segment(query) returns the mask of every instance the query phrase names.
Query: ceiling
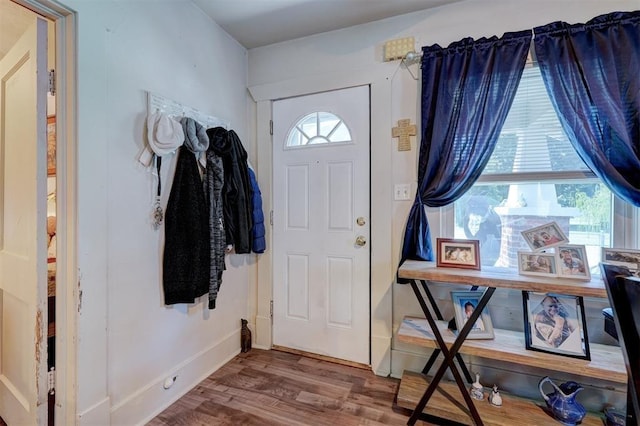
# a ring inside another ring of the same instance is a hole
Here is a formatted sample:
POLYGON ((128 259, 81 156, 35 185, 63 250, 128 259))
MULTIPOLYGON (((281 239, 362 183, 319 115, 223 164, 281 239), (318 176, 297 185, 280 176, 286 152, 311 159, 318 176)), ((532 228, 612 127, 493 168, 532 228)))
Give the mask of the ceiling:
POLYGON ((453 3, 461 0, 192 0, 197 5, 245 48, 249 49, 325 32, 379 20, 390 17, 453 3))
MULTIPOLYGON (((452 3, 461 0, 191 0, 244 47, 249 49, 369 22, 452 3)), ((0 59, 23 33, 33 18, 31 12, 9 0, 0 0, 0 59)))

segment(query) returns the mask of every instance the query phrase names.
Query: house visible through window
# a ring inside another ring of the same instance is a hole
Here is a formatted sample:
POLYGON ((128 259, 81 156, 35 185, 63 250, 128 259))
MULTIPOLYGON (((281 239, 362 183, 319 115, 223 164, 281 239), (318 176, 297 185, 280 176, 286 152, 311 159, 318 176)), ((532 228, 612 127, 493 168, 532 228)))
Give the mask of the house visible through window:
POLYGON ((482 265, 517 268, 517 251, 529 251, 528 247, 520 232, 554 220, 569 238, 571 244, 585 244, 591 271, 596 273, 602 247, 611 247, 613 200, 611 192, 585 165, 575 151, 565 135, 546 91, 538 67, 528 67, 524 71, 517 93, 493 154, 480 179, 454 206, 455 216, 454 237, 480 240, 482 265))

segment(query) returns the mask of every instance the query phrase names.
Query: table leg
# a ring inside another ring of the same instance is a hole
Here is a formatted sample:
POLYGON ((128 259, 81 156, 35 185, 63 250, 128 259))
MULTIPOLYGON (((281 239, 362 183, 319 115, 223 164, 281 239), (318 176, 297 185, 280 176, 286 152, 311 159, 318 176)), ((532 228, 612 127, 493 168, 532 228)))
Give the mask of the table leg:
MULTIPOLYGON (((437 319, 442 320, 444 319, 430 290, 429 289, 426 280, 420 280, 422 288, 437 319)), ((456 358, 468 383, 472 383, 473 379, 465 363, 460 354, 456 354, 456 358)), ((422 370, 422 374, 426 375, 433 365, 438 356, 440 351, 436 348, 422 370)), ((477 289, 477 286, 472 286, 471 289, 473 291, 477 289)))
POLYGON ((476 425, 483 425, 482 421, 472 400, 469 395, 458 370, 453 360, 458 353, 460 347, 492 295, 495 289, 490 287, 485 290, 476 308, 467 322, 459 333, 450 350, 444 341, 435 321, 415 281, 411 281, 411 286, 431 328, 440 351, 444 354, 444 359, 414 410, 407 424, 412 426, 418 420, 428 401, 435 391, 447 368, 450 369, 465 401, 470 411, 471 417, 476 425))

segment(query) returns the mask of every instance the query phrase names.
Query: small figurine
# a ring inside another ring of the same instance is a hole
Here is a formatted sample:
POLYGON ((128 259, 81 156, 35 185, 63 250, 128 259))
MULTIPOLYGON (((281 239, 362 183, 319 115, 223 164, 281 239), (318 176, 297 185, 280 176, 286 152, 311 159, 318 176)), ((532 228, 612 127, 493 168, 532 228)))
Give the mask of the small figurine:
POLYGON ((498 391, 497 385, 494 385, 491 393, 489 397, 489 402, 493 405, 498 407, 502 405, 502 398, 499 392, 498 391))
POLYGON ((476 378, 470 390, 470 395, 473 399, 478 400, 482 400, 484 399, 483 386, 480 384, 479 379, 479 375, 480 374, 476 373, 476 378))
POLYGON ((245 319, 241 319, 241 352, 244 353, 248 352, 251 348, 252 343, 252 339, 251 332, 247 325, 248 321, 245 319))

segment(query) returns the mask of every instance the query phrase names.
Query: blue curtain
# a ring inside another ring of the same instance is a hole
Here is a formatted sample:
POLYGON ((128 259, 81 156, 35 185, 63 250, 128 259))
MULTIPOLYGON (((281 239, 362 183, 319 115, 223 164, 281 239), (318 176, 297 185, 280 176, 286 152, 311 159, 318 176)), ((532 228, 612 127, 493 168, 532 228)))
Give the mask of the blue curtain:
POLYGON ((466 38, 445 48, 436 45, 423 47, 422 68, 421 127, 422 138, 419 155, 418 178, 418 189, 415 200, 410 212, 405 231, 401 263, 406 259, 433 260, 433 253, 430 230, 425 211, 425 206, 436 207, 447 205, 461 197, 476 181, 490 158, 511 105, 523 71, 531 41, 531 30, 512 33, 505 33, 502 38, 493 37, 476 40, 466 38))
POLYGON ((590 169, 619 197, 636 206, 640 205, 640 11, 630 12, 617 12, 597 17, 584 24, 570 25, 563 22, 556 22, 534 29, 536 55, 546 87, 564 130, 577 152, 590 169))

